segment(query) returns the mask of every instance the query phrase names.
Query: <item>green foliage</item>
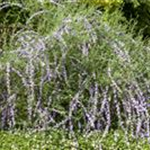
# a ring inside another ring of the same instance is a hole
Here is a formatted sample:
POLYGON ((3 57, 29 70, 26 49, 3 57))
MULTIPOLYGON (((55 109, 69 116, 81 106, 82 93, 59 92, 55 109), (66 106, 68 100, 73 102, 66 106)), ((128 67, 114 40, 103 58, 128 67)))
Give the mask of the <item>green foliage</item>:
MULTIPOLYGON (((96 133, 86 138, 82 135, 77 135, 79 148, 93 150, 100 142, 103 149, 136 149, 138 143, 139 149, 143 147, 148 150, 149 146, 145 140, 134 139, 129 134, 127 139, 122 131, 115 131, 116 133, 110 133, 102 140, 102 134, 109 121, 109 114, 111 119, 110 128, 115 129, 120 128, 120 120, 121 117, 125 129, 135 132, 139 119, 145 123, 147 118, 143 112, 141 116, 136 112, 137 108, 131 105, 132 113, 129 113, 125 106, 134 98, 141 101, 141 94, 146 99, 149 95, 150 72, 149 67, 150 62, 149 43, 145 44, 138 32, 141 29, 145 26, 141 20, 143 17, 141 13, 142 7, 146 7, 146 12, 148 15, 148 3, 125 3, 122 10, 112 9, 104 11, 96 7, 87 7, 87 5, 78 3, 73 4, 61 3, 58 5, 47 3, 41 4, 37 2, 34 3, 30 0, 24 3, 26 9, 21 9, 17 7, 8 7, 8 10, 1 9, 1 13, 0 23, 8 26, 14 24, 13 31, 10 35, 8 31, 2 32, 3 43, 1 47, 3 52, 0 56, 0 108, 1 128, 5 129, 14 128, 26 129, 30 128, 39 130, 42 129, 48 129, 53 126, 60 128, 71 129, 71 122, 73 125, 72 130, 86 133, 84 132, 98 128, 101 133, 96 133), (126 18, 129 20, 135 18, 138 20, 137 25, 129 23, 126 18), (120 106, 120 118, 117 113, 116 106, 118 102, 120 106), (106 98, 108 104, 101 110, 102 104, 106 98), (101 127, 96 126, 97 121, 100 121, 101 127), (14 117, 12 117, 9 113, 14 110, 14 117), (14 118, 15 122, 12 126, 10 122, 14 118), (17 24, 24 25, 18 29, 17 24), (128 119, 128 115, 132 115, 129 121, 128 119), (114 134, 118 134, 115 140, 114 134), (91 120, 86 116, 90 115, 91 120), (132 9, 127 9, 128 5, 132 9), (16 98, 11 99, 12 95, 16 98), (121 13, 124 12, 124 17, 121 13), (42 50, 41 46, 45 47, 42 50), (67 118, 69 120, 63 121, 67 118), (135 35, 135 29, 137 34, 135 35)), ((20 149, 70 149, 73 143, 64 132, 51 131, 43 133, 33 133, 15 132, 14 134, 3 132, 0 141, 3 141, 0 145, 0 149, 9 149, 14 146, 20 149)), ((144 30, 144 34, 148 35, 148 30, 144 30)), ((150 110, 146 107, 148 114, 150 110)), ((145 15, 146 19, 150 16, 145 15)))
POLYGON ((100 6, 106 8, 114 6, 118 6, 122 4, 123 2, 123 0, 92 0, 94 1, 86 0, 79 0, 79 2, 91 5, 92 7, 92 5, 95 6, 99 7, 100 6))
POLYGON ((82 3, 88 4, 90 7, 94 6, 98 8, 98 9, 105 10, 109 10, 110 12, 110 13, 116 10, 117 9, 121 9, 123 13, 127 20, 135 22, 134 21, 136 20, 137 22, 135 30, 136 37, 138 33, 141 32, 143 33, 144 38, 146 38, 150 36, 150 10, 150 2, 148 1, 130 0, 97 0, 93 1, 95 0, 90 1, 86 0, 81 0, 81 4, 82 3))
MULTIPOLYGON (((27 106, 30 100, 28 96, 30 88, 24 86, 22 79, 28 80, 33 77, 32 82, 34 82, 34 101, 32 102, 33 114, 33 124, 37 123, 36 118, 38 118, 40 114, 33 108, 37 107, 39 96, 42 100, 40 104, 42 108, 47 108, 51 112, 56 108, 58 112, 62 112, 56 114, 56 123, 67 116, 69 107, 72 99, 78 91, 82 91, 79 97, 80 101, 86 106, 88 106, 89 96, 89 90, 95 82, 98 83, 98 88, 100 89, 108 86, 111 89, 112 80, 118 82, 121 91, 125 91, 124 87, 129 83, 135 80, 139 75, 141 71, 146 75, 149 76, 149 72, 145 68, 149 63, 147 51, 143 51, 144 46, 141 40, 132 38, 132 33, 127 33, 127 26, 120 23, 124 18, 121 16, 119 11, 116 11, 110 15, 107 11, 100 15, 94 7, 87 10, 85 5, 73 4, 66 5, 65 7, 42 6, 36 5, 36 11, 37 10, 44 9, 43 13, 39 14, 40 16, 36 15, 28 20, 28 25, 34 29, 40 36, 50 36, 46 42, 47 46, 45 52, 38 58, 33 59, 34 73, 30 74, 26 70, 30 67, 28 63, 30 59, 24 58, 19 54, 15 54, 15 49, 17 50, 18 45, 14 45, 16 37, 12 39, 12 41, 5 43, 11 45, 4 51, 9 51, 0 57, 0 61, 3 62, 3 66, 4 70, 1 70, 1 80, 5 80, 5 76, 6 64, 7 62, 11 63, 11 67, 22 73, 23 78, 15 73, 11 73, 11 93, 17 93, 17 98, 15 102, 17 111, 16 116, 16 126, 22 122, 21 120, 27 120, 27 106), (43 83, 42 90, 42 94, 39 92, 41 84, 41 79, 48 74, 46 62, 47 63, 52 75, 50 80, 46 79, 43 83), (48 107, 47 101, 50 96, 52 100, 51 108, 48 107), (112 78, 108 74, 109 67, 111 70, 112 78), (84 54, 83 49, 88 50, 88 55, 84 54), (119 53, 114 51, 119 48, 119 53), (39 63, 44 62, 44 67, 39 63), (64 25, 67 31, 63 30, 64 25), (14 55, 8 52, 14 52, 14 55), (122 53, 126 56, 124 57, 121 53, 122 53)), ((85 123, 83 109, 79 107, 78 111, 74 116, 75 120, 81 121, 85 123)), ((6 86, 1 89, 2 96, 7 91, 6 86)), ((112 90, 108 94, 111 98, 112 94, 112 90)), ((121 101, 123 94, 119 93, 121 101)), ((29 11, 34 12, 35 8, 34 8, 29 11)), ((31 4, 27 5, 30 9, 31 4)), ((90 110, 92 108, 86 108, 90 110)))
POLYGON ((25 150, 31 149, 37 150, 35 149, 42 150, 55 150, 53 149, 61 150, 65 150, 76 149, 76 148, 84 150, 99 150, 100 147, 104 150, 109 150, 113 149, 116 150, 120 149, 124 150, 133 149, 137 150, 140 149, 149 150, 150 147, 147 139, 144 140, 132 138, 132 137, 128 135, 124 136, 126 135, 121 131, 117 131, 109 133, 106 137, 102 139, 102 134, 98 132, 93 133, 88 135, 83 135, 77 134, 75 140, 70 134, 69 136, 67 132, 55 130, 37 132, 29 132, 31 131, 26 132, 22 131, 0 132, 0 141, 1 139, 0 149, 10 150, 8 149, 25 150))
POLYGON ((139 31, 143 33, 144 37, 149 37, 150 35, 150 10, 149 12, 150 8, 150 1, 138 1, 134 0, 132 1, 125 1, 123 8, 123 10, 122 10, 125 16, 128 20, 133 20, 133 19, 137 21, 136 29, 136 33, 140 32, 139 31))

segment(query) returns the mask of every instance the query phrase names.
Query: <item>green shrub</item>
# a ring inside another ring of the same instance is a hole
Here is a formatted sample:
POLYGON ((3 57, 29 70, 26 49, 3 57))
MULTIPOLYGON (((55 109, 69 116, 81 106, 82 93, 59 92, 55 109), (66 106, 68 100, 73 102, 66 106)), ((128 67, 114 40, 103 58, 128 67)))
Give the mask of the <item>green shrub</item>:
POLYGON ((150 27, 149 29, 150 23, 150 6, 150 2, 148 1, 147 1, 129 0, 112 0, 114 1, 106 0, 94 0, 96 1, 81 0, 81 4, 82 3, 88 4, 91 8, 91 6, 95 6, 100 9, 103 10, 103 9, 108 10, 109 10, 111 14, 111 12, 115 11, 115 9, 121 9, 122 13, 123 13, 127 20, 135 22, 134 21, 136 20, 137 22, 135 30, 135 35, 137 36, 140 31, 143 35, 145 39, 146 38, 150 36, 150 27))
POLYGON ((136 33, 140 32, 139 31, 143 33, 144 37, 146 38, 150 36, 150 20, 149 22, 150 18, 150 2, 148 1, 138 1, 135 0, 131 1, 125 1, 123 8, 123 10, 122 10, 125 16, 128 20, 133 20, 133 19, 137 21, 136 29, 136 33))
POLYGON ((120 128, 127 129, 135 136, 139 137, 149 132, 147 123, 149 118, 149 109, 148 105, 149 91, 149 44, 145 45, 140 35, 133 39, 133 26, 129 27, 125 17, 123 17, 121 11, 116 10, 110 14, 109 11, 101 11, 94 7, 87 7, 78 3, 72 4, 60 3, 60 5, 41 5, 37 4, 34 8, 31 2, 26 6, 30 11, 30 16, 26 22, 26 27, 16 31, 11 36, 11 40, 6 42, 3 48, 4 53, 0 57, 0 78, 1 86, 0 91, 1 109, 0 107, 1 128, 27 128, 48 129, 52 127, 65 129, 71 132, 73 131, 88 132, 92 130, 99 130, 107 133, 112 127, 113 129, 120 128))
POLYGON ((88 4, 92 6, 92 5, 95 6, 99 6, 104 7, 107 8, 105 7, 117 6, 122 4, 123 0, 92 0, 94 1, 86 0, 80 0, 77 2, 85 3, 83 4, 88 4))

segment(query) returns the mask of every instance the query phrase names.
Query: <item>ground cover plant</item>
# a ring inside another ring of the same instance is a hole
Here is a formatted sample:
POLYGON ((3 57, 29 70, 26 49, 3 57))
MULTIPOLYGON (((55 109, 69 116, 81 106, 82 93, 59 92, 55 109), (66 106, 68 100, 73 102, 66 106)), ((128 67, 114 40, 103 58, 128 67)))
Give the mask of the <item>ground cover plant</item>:
MULTIPOLYGON (((0 3, 1 8, 0 11, 1 18, 0 23, 3 27, 0 32, 1 38, 0 53, 0 124, 2 139, 6 138, 1 145, 1 149, 9 149, 14 145, 12 139, 21 140, 22 149, 27 149, 31 146, 29 140, 35 144, 37 149, 51 149, 50 146, 55 145, 53 149, 65 149, 65 145, 60 144, 63 140, 71 147, 77 149, 86 149, 89 142, 89 149, 105 149, 109 147, 111 149, 142 149, 140 148, 149 149, 150 136, 149 121, 150 117, 149 112, 150 83, 149 72, 150 57, 149 40, 144 38, 148 35, 148 30, 144 32, 137 32, 143 29, 140 25, 140 20, 131 21, 133 12, 131 11, 129 16, 126 8, 127 2, 119 1, 115 7, 109 7, 105 8, 105 5, 94 6, 86 3, 62 1, 60 2, 52 2, 46 1, 42 3, 38 1, 33 2, 29 0, 22 2, 16 1, 13 2, 9 1, 0 3), (75 141, 75 147, 68 143, 71 140, 75 141), (55 138, 45 137, 45 133, 55 138), (96 142, 94 146, 89 141, 96 142), (116 145, 117 141, 117 137, 120 144, 116 145), (44 144, 45 139, 48 143, 44 144), (61 128, 62 132, 58 132, 61 128), (9 145, 9 140, 12 141, 9 145), (36 137, 34 142, 34 136, 36 137)), ((144 4, 133 0, 134 7, 133 10, 137 12, 137 7, 144 4)), ((17 144, 12 148, 14 149, 19 146, 17 144)))
POLYGON ((38 132, 36 133, 32 131, 19 131, 15 130, 17 131, 4 132, 4 131, 0 133, 0 141, 1 139, 0 149, 9 150, 11 149, 16 150, 29 150, 27 149, 34 150, 77 150, 75 149, 84 150, 97 150, 101 149, 106 150, 113 150, 111 149, 119 150, 117 149, 127 150, 131 149, 140 150, 140 149, 149 150, 150 146, 147 140, 148 139, 135 139, 132 137, 128 135, 124 135, 124 133, 120 131, 110 132, 106 137, 102 139, 102 134, 98 132, 93 133, 86 135, 82 134, 76 134, 76 138, 71 138, 73 137, 69 136, 67 132, 62 131, 54 130, 43 132, 38 132))

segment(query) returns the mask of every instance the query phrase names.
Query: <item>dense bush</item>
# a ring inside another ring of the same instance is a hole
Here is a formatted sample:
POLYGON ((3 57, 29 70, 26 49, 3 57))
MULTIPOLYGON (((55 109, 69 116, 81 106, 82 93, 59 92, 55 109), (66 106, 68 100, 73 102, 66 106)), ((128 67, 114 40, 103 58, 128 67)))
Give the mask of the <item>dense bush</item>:
MULTIPOLYGON (((7 25, 14 24, 13 32, 4 31, 1 34, 2 41, 0 59, 0 126, 2 130, 19 129, 26 130, 31 129, 31 134, 33 131, 46 130, 43 134, 35 134, 31 135, 22 133, 24 137, 15 138, 21 140, 22 149, 28 149, 28 146, 32 146, 32 142, 46 149, 50 144, 55 145, 53 149, 57 147, 63 141, 65 145, 69 140, 62 141, 68 136, 68 133, 57 134, 57 129, 53 135, 57 139, 45 136, 51 128, 60 129, 64 131, 69 131, 69 135, 74 139, 78 139, 74 133, 82 133, 76 143, 83 149, 87 149, 86 145, 89 144, 88 149, 94 149, 96 144, 101 142, 102 149, 113 148, 131 149, 137 146, 137 140, 140 137, 150 137, 149 120, 150 75, 149 73, 150 55, 149 42, 143 41, 143 36, 138 32, 141 28, 139 19, 137 23, 128 21, 136 16, 138 10, 143 4, 134 5, 129 13, 127 10, 127 3, 120 4, 124 9, 118 9, 110 7, 104 10, 98 7, 85 5, 80 3, 69 3, 64 1, 60 3, 42 3, 36 2, 34 3, 30 0, 20 4, 26 9, 20 10, 20 5, 18 8, 18 0, 13 3, 3 3, 2 6, 8 6, 9 10, 4 9, 0 9, 2 17, 0 21, 1 25, 7 25), (95 145, 90 145, 88 137, 89 133, 91 138, 95 140, 95 145), (47 139, 48 145, 43 144, 43 139, 47 139), (19 28, 15 25, 22 24, 19 28), (92 135, 96 130, 97 134, 92 135), (112 135, 111 131, 115 132, 112 135), (31 138, 27 139, 28 135, 31 138), (85 135, 86 139, 82 136, 85 135)), ((7 133, 2 133, 4 144, 0 144, 2 148, 13 139, 15 135, 9 135, 11 139, 5 140, 7 133)), ((146 141, 142 141, 138 145, 140 148, 145 145, 145 149, 149 149, 148 144, 144 145, 146 141)), ((8 149, 15 143, 11 144, 7 144, 8 149)), ((148 31, 144 30, 144 34, 148 35, 148 31)))
POLYGON ((143 35, 145 39, 146 38, 150 36, 150 17, 150 1, 134 0, 91 0, 93 1, 87 0, 78 0, 81 2, 87 4, 91 7, 91 6, 95 6, 100 9, 102 10, 103 9, 108 10, 109 8, 110 13, 116 9, 120 9, 128 21, 135 21, 135 19, 137 23, 136 25, 135 32, 136 36, 140 31, 143 35))
POLYGON ((126 1, 126 3, 124 3, 123 10, 122 10, 125 16, 128 20, 132 20, 133 22, 133 19, 137 21, 136 29, 136 33, 140 32, 139 31, 143 33, 144 37, 146 38, 150 36, 150 1, 140 1, 140 0, 137 2, 134 0, 133 1, 129 2, 131 1, 126 1))

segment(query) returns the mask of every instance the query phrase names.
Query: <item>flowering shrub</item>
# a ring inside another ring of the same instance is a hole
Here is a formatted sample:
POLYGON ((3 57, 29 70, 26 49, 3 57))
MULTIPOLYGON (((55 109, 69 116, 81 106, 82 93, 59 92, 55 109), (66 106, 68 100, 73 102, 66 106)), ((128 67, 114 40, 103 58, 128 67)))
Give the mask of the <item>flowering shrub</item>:
POLYGON ((99 131, 102 133, 102 139, 106 137, 110 130, 122 129, 124 135, 128 134, 136 138, 150 136, 149 123, 149 107, 150 87, 149 72, 150 56, 149 43, 145 44, 140 36, 133 37, 134 26, 130 25, 130 27, 120 11, 116 10, 110 14, 106 11, 103 12, 93 7, 89 9, 84 5, 79 5, 79 3, 66 3, 52 4, 51 6, 43 5, 36 5, 34 8, 32 3, 28 3, 27 7, 31 9, 30 11, 31 15, 26 19, 25 26, 12 33, 10 41, 4 41, 3 52, 0 56, 0 120, 0 125, 1 129, 10 129, 15 128, 26 129, 30 129, 38 131, 43 130, 49 130, 50 128, 63 129, 69 131, 70 135, 75 137, 75 133, 80 132, 86 135, 90 132, 99 131))

